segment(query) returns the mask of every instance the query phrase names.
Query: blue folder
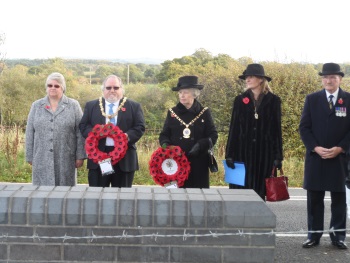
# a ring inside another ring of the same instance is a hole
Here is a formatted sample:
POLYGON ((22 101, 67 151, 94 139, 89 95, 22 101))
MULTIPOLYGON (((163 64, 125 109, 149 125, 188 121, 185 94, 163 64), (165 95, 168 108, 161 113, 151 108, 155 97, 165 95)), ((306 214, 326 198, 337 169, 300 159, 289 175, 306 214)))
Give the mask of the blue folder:
POLYGON ((244 163, 240 162, 234 162, 235 166, 235 169, 233 169, 227 166, 226 161, 227 160, 223 160, 223 162, 225 173, 225 182, 232 184, 240 185, 241 186, 245 186, 245 167, 244 163))

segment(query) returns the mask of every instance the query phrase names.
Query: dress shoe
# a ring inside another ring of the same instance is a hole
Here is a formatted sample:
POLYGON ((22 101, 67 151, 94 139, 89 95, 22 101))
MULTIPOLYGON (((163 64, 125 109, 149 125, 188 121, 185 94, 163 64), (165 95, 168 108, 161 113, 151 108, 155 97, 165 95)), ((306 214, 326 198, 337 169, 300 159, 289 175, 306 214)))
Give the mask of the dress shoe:
POLYGON ((348 249, 347 245, 343 242, 345 241, 332 241, 332 245, 338 248, 339 249, 348 249))
POLYGON ((316 246, 319 245, 319 240, 317 240, 307 239, 302 245, 303 248, 311 248, 316 246))

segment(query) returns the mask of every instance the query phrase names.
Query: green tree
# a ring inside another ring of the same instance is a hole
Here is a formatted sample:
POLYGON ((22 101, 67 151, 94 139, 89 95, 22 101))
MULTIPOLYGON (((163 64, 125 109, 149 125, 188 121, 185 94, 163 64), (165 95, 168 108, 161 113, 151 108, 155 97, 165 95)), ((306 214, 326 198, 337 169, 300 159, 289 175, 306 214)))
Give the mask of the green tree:
POLYGON ((129 71, 128 73, 128 68, 125 68, 124 71, 124 75, 127 76, 129 72, 129 83, 134 83, 141 82, 143 79, 143 74, 140 68, 133 64, 130 64, 129 67, 129 71))
POLYGON ((45 94, 45 88, 38 77, 28 74, 28 68, 22 65, 18 65, 13 68, 9 69, 5 69, 2 73, 0 79, 0 87, 1 85, 0 94, 0 103, 2 125, 25 124, 29 110, 32 103, 34 101, 41 97, 45 94))

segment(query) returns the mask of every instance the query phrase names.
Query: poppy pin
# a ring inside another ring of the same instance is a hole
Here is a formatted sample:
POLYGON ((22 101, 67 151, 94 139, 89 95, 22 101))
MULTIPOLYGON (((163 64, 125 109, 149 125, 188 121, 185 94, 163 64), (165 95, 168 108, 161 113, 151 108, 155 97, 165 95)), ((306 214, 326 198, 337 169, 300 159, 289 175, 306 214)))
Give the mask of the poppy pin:
POLYGON ((244 97, 246 98, 242 98, 244 99, 242 100, 244 104, 248 104, 250 100, 249 99, 248 97, 244 97))

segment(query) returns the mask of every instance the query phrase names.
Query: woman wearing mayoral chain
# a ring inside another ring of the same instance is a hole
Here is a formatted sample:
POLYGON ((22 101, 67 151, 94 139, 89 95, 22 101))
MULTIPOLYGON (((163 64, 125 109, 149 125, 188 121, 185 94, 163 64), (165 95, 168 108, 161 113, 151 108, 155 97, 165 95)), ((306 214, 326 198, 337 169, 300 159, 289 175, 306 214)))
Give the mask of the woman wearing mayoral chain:
POLYGON ((207 107, 203 107, 197 99, 204 85, 198 84, 198 76, 184 76, 179 78, 177 86, 171 89, 178 92, 179 98, 179 103, 174 107, 169 110, 161 133, 159 137, 160 146, 169 145, 179 146, 184 151, 190 162, 191 170, 189 175, 182 188, 209 188, 209 173, 208 166, 209 158, 208 151, 216 143, 218 136, 210 111, 207 107))

